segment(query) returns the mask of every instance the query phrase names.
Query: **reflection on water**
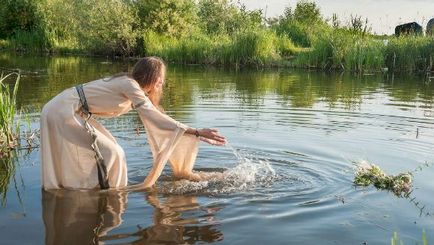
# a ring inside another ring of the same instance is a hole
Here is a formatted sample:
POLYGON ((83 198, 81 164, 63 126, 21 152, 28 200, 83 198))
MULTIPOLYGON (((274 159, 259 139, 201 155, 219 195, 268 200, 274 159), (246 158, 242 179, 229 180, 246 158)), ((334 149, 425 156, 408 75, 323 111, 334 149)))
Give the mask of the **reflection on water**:
MULTIPOLYGON (((359 75, 283 69, 247 70, 226 70, 221 68, 181 67, 169 64, 165 95, 162 102, 166 111, 176 119, 194 127, 217 127, 229 138, 230 146, 217 148, 201 144, 195 170, 221 171, 224 178, 205 182, 174 181, 163 178, 158 181, 156 193, 140 193, 40 192, 38 149, 18 158, 15 171, 5 172, 0 165, 0 191, 3 196, 3 205, 0 209, 0 234, 5 244, 41 243, 96 243, 170 244, 219 242, 230 244, 370 244, 387 244, 394 231, 398 232, 406 245, 420 241, 422 228, 427 231, 428 241, 434 240, 433 198, 429 195, 434 187, 432 166, 414 174, 414 188, 409 199, 399 198, 390 193, 369 188, 355 188, 352 183, 354 176, 353 161, 365 160, 374 163, 391 174, 414 170, 423 163, 432 161, 434 138, 434 84, 417 77, 395 77, 387 74, 359 75)), ((103 58, 69 57, 34 57, 0 54, 0 67, 21 69, 24 75, 18 95, 19 107, 31 111, 32 129, 38 128, 39 108, 59 92, 80 83, 130 69, 134 62, 108 62, 103 58)), ((143 180, 151 167, 152 156, 142 127, 136 130, 140 123, 135 112, 120 117, 101 121, 124 149, 127 156, 129 181, 136 183, 143 180)), ((171 169, 166 167, 162 176, 171 176, 171 169)))
MULTIPOLYGON (((357 110, 362 105, 364 96, 384 91, 391 96, 392 101, 400 101, 403 109, 408 105, 402 104, 418 100, 424 104, 422 108, 432 108, 434 97, 434 83, 426 83, 423 78, 415 77, 397 77, 386 75, 355 76, 348 73, 300 72, 283 70, 243 71, 226 71, 221 69, 196 67, 182 68, 169 64, 168 75, 163 103, 164 107, 169 108, 180 115, 190 112, 176 110, 194 102, 194 98, 213 99, 233 97, 244 107, 254 108, 265 104, 264 96, 275 94, 279 97, 279 103, 285 106, 312 108, 318 103, 324 103, 331 108, 338 107, 349 110, 357 110)), ((39 108, 49 100, 61 91, 74 85, 110 75, 119 72, 129 71, 132 67, 133 62, 106 62, 100 59, 81 57, 22 57, 6 53, 0 55, 0 67, 7 68, 18 68, 23 72, 22 84, 18 94, 18 101, 21 106, 39 108)))
POLYGON ((127 194, 118 192, 109 192, 101 193, 90 191, 73 191, 59 190, 57 191, 42 191, 42 197, 43 217, 46 233, 45 239, 46 244, 75 244, 98 243, 101 237, 105 236, 108 232, 121 224, 122 220, 122 215, 126 209, 127 199, 127 194))
POLYGON ((153 225, 146 228, 141 228, 136 232, 128 235, 138 237, 132 244, 151 244, 155 243, 164 244, 192 244, 198 242, 213 242, 223 240, 223 234, 218 229, 218 222, 214 220, 214 213, 220 209, 216 207, 212 208, 201 208, 195 196, 186 196, 172 195, 159 199, 156 194, 146 194, 146 201, 155 208, 153 216, 153 225), (200 225, 205 221, 201 221, 197 218, 193 218, 183 217, 184 214, 193 211, 199 211, 203 213, 200 216, 202 220, 206 220, 209 225, 200 225))
POLYGON ((7 192, 10 184, 15 176, 16 162, 13 158, 5 157, 4 158, 0 158, 0 193, 1 205, 5 207, 7 199, 6 196, 7 192))
POLYGON ((120 242, 129 240, 129 244, 191 244, 197 242, 211 242, 223 240, 223 234, 217 229, 218 225, 200 225, 200 221, 196 218, 183 218, 184 213, 198 210, 204 214, 200 216, 209 223, 213 222, 215 212, 219 210, 218 208, 201 208, 195 196, 171 196, 159 198, 156 193, 143 193, 144 201, 154 207, 152 225, 145 228, 138 226, 137 231, 129 233, 120 233, 114 230, 122 224, 128 201, 128 193, 116 191, 99 192, 95 191, 82 191, 58 190, 46 191, 42 190, 42 198, 43 218, 45 226, 45 244, 92 244, 120 242))

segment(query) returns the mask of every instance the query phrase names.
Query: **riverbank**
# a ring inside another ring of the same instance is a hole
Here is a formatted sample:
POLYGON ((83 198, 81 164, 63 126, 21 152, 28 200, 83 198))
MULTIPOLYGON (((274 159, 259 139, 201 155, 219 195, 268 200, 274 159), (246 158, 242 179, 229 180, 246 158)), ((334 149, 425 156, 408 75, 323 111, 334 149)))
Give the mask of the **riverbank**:
POLYGON ((355 16, 346 24, 335 14, 330 20, 323 17, 320 10, 314 2, 299 1, 294 8, 287 7, 282 15, 277 18, 265 18, 261 10, 247 10, 242 4, 234 4, 228 1, 217 1, 203 0, 198 2, 190 1, 133 1, 96 1, 92 4, 81 2, 69 2, 62 0, 42 0, 33 2, 21 1, 6 4, 0 8, 0 19, 9 22, 0 26, 0 49, 25 53, 62 54, 82 54, 94 56, 121 57, 159 56, 168 62, 183 64, 198 64, 218 66, 245 67, 293 67, 326 70, 342 70, 363 73, 386 72, 430 74, 433 69, 434 41, 433 37, 417 36, 375 36, 370 31, 368 21, 359 16, 355 16), (28 14, 26 18, 10 16, 11 11, 17 9, 28 14), (111 18, 114 14, 119 18, 111 18))

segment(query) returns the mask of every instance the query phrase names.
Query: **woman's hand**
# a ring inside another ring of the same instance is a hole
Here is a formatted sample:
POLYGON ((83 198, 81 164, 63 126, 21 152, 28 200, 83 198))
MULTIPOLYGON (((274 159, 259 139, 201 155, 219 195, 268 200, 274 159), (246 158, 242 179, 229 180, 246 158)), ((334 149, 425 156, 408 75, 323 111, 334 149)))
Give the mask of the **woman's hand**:
POLYGON ((204 142, 212 145, 221 146, 225 145, 227 142, 226 138, 219 133, 218 129, 212 128, 205 128, 203 129, 199 129, 198 131, 199 135, 199 139, 204 142))

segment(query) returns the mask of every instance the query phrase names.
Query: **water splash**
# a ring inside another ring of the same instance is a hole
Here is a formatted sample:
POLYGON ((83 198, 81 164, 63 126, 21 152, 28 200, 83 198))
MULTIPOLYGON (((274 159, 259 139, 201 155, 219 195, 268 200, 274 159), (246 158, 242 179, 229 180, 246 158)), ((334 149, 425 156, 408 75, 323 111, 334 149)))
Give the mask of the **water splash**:
POLYGON ((222 172, 199 170, 200 174, 208 176, 208 180, 204 181, 194 182, 186 180, 172 181, 161 181, 158 188, 160 193, 181 194, 188 194, 192 193, 197 194, 223 194, 251 190, 258 187, 270 186, 278 177, 275 171, 267 160, 259 159, 253 155, 246 154, 238 150, 231 146, 227 147, 232 150, 237 159, 237 163, 235 167, 227 169, 222 172))

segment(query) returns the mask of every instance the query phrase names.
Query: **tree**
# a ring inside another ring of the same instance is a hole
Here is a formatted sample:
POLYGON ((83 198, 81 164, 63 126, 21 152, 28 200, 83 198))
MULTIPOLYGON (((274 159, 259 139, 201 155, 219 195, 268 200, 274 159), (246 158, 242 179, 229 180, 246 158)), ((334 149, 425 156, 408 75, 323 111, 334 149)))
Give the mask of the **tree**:
POLYGON ((297 3, 293 15, 294 20, 299 22, 302 23, 314 23, 321 22, 322 20, 320 13, 320 9, 318 7, 315 2, 307 1, 309 0, 302 0, 298 2, 297 3))
POLYGON ((4 38, 12 36, 15 32, 20 31, 32 31, 38 28, 40 23, 40 19, 39 12, 37 8, 37 3, 40 1, 34 0, 0 0, 0 37, 4 38))
POLYGON ((158 33, 173 37, 182 37, 194 30, 197 22, 197 9, 194 0, 139 0, 132 2, 132 5, 137 12, 142 27, 146 29, 150 29, 158 33))
POLYGON ((262 10, 247 10, 245 6, 241 4, 237 6, 230 1, 226 0, 199 0, 199 13, 200 25, 205 32, 209 34, 226 34, 231 35, 237 32, 240 32, 259 27, 262 23, 262 10))
POLYGON ((61 43, 68 43, 76 47, 91 50, 98 53, 102 52, 106 53, 108 49, 111 54, 129 55, 136 42, 137 34, 134 28, 134 23, 137 19, 134 12, 129 4, 123 0, 77 0, 73 1, 61 0, 45 0, 48 2, 41 7, 44 14, 44 28, 52 42, 61 43))
POLYGON ((300 0, 302 1, 297 2, 296 6, 294 10, 289 6, 285 8, 284 13, 279 19, 272 27, 278 34, 285 35, 291 39, 294 43, 300 46, 307 47, 311 46, 311 40, 316 27, 320 26, 325 23, 321 16, 320 11, 318 7, 315 2, 304 0, 300 0))

